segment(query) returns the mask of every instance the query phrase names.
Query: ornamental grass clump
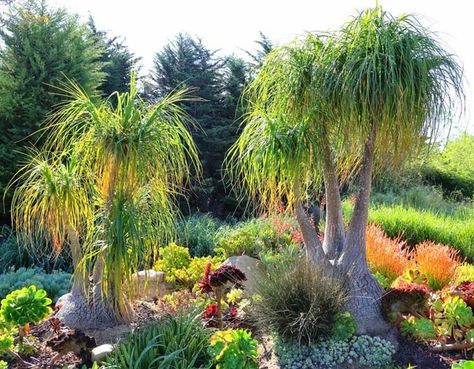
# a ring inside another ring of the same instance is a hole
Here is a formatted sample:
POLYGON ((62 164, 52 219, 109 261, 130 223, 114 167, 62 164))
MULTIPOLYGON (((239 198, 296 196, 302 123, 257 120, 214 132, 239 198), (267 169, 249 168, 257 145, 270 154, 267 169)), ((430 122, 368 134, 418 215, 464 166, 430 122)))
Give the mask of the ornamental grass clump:
POLYGON ((309 344, 317 342, 320 338, 332 336, 337 317, 343 312, 348 296, 343 278, 335 270, 319 265, 309 265, 306 260, 299 257, 295 257, 284 263, 267 263, 265 277, 257 282, 258 297, 254 302, 255 314, 260 326, 268 329, 285 341, 309 344))
POLYGON ((455 250, 446 245, 437 244, 430 241, 426 241, 417 245, 413 257, 417 269, 428 278, 428 283, 431 288, 438 290, 451 282, 455 276, 457 267, 460 265, 461 261, 458 251, 455 250))
POLYGON ((368 263, 372 273, 379 273, 385 277, 389 283, 393 282, 397 277, 401 275, 409 263, 409 256, 405 248, 405 243, 398 238, 394 239, 388 237, 380 227, 375 225, 368 225, 366 233, 366 250, 368 263))
POLYGON ((138 369, 163 368, 185 369, 210 368, 212 363, 208 350, 211 331, 203 327, 199 319, 193 313, 174 316, 165 316, 157 322, 144 327, 130 335, 127 339, 123 340, 107 358, 104 367, 110 369, 127 369, 131 368, 138 369))

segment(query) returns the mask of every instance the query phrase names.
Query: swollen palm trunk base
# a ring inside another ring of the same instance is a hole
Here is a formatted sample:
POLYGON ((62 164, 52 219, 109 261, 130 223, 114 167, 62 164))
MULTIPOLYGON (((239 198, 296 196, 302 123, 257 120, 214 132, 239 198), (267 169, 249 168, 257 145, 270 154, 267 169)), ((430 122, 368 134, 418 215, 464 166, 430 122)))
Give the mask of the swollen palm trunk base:
POLYGON ((380 305, 380 300, 383 294, 383 290, 375 279, 368 270, 361 270, 356 267, 349 275, 348 281, 349 295, 347 306, 348 311, 352 314, 356 322, 356 333, 361 334, 375 336, 379 336, 390 339, 390 336, 394 334, 394 329, 389 323, 385 321, 382 315, 380 305))
POLYGON ((83 294, 69 293, 61 298, 58 302, 60 308, 56 316, 61 319, 62 323, 69 328, 84 330, 99 330, 114 327, 123 324, 112 310, 101 301, 97 299, 88 301, 84 298, 83 294))

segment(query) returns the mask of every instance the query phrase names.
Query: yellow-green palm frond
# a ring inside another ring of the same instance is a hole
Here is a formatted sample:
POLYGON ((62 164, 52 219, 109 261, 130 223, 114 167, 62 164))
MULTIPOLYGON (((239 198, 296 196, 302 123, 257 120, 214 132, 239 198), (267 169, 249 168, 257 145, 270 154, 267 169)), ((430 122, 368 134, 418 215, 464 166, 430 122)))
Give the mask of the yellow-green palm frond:
POLYGON ((324 148, 328 148, 329 153, 341 175, 349 171, 355 164, 357 157, 340 155, 346 146, 338 134, 338 126, 331 121, 327 106, 320 96, 319 85, 324 61, 323 54, 328 52, 328 35, 323 34, 319 35, 308 34, 304 38, 299 38, 289 45, 278 48, 267 55, 258 74, 245 91, 245 96, 249 106, 241 136, 229 151, 226 161, 230 181, 238 192, 251 199, 264 208, 271 210, 285 205, 291 207, 295 201, 304 201, 309 193, 316 195, 322 179, 322 161, 324 148))
POLYGON ((391 162, 398 162, 418 148, 419 144, 427 139, 434 139, 442 128, 450 124, 454 114, 461 111, 464 100, 462 70, 455 57, 440 44, 435 34, 423 26, 415 17, 408 15, 394 17, 380 7, 376 7, 360 13, 333 36, 334 40, 331 53, 325 56, 327 68, 321 76, 320 85, 321 96, 331 110, 334 121, 340 121, 345 140, 365 140, 372 126, 376 125, 377 147, 377 156, 381 159, 391 158, 391 162))
POLYGON ((18 234, 24 244, 37 254, 41 252, 41 247, 45 241, 51 244, 54 250, 58 253, 71 241, 68 234, 68 227, 70 227, 77 233, 78 237, 86 238, 93 226, 92 186, 88 179, 80 174, 79 165, 74 158, 31 151, 27 164, 20 170, 14 182, 19 184, 14 193, 12 203, 12 218, 15 228, 19 230, 18 234))
POLYGON ((318 164, 315 160, 313 149, 317 143, 312 139, 316 136, 311 132, 312 126, 307 122, 291 126, 283 117, 272 119, 262 114, 248 122, 239 138, 229 151, 226 161, 230 182, 234 184, 236 190, 261 205, 263 209, 272 211, 278 209, 282 206, 292 206, 294 202, 303 199, 296 197, 295 188, 296 184, 301 194, 307 193, 308 186, 313 185, 318 176, 318 164))
POLYGON ((104 268, 101 274, 102 278, 100 286, 104 297, 114 296, 113 302, 115 311, 123 318, 128 319, 123 298, 124 290, 123 282, 127 281, 127 291, 134 295, 133 289, 134 285, 131 281, 132 274, 139 270, 149 268, 158 256, 158 247, 173 239, 175 227, 177 209, 172 201, 172 196, 161 188, 154 188, 146 187, 135 193, 131 199, 129 194, 122 191, 115 192, 111 205, 102 218, 104 223, 98 229, 97 239, 104 241, 92 244, 86 251, 85 264, 97 256, 101 257, 104 268))
POLYGON ((116 94, 116 106, 114 107, 107 101, 95 102, 77 86, 73 85, 68 91, 71 95, 68 103, 60 107, 54 116, 50 126, 51 132, 50 147, 60 146, 65 142, 74 142, 75 155, 80 156, 83 169, 94 173, 101 182, 100 187, 107 192, 114 183, 126 184, 132 192, 134 186, 138 188, 152 181, 164 187, 181 187, 188 178, 192 167, 199 173, 200 165, 196 147, 186 126, 192 121, 178 104, 187 97, 186 91, 178 91, 153 105, 148 105, 139 97, 134 81, 132 81, 130 92, 116 94))
POLYGON ((291 203, 295 195, 292 189, 297 178, 302 183, 312 177, 320 178, 321 160, 328 152, 341 179, 354 174, 360 165, 364 144, 374 126, 376 134, 376 160, 378 164, 397 164, 416 150, 426 139, 435 137, 442 127, 450 124, 450 119, 464 101, 462 71, 455 58, 440 45, 434 34, 422 26, 413 16, 393 17, 378 7, 362 12, 337 32, 322 34, 309 34, 287 45, 274 50, 266 56, 259 72, 244 93, 250 107, 242 134, 228 154, 227 163, 234 185, 244 187, 249 196, 265 207, 272 206, 281 199, 291 203))

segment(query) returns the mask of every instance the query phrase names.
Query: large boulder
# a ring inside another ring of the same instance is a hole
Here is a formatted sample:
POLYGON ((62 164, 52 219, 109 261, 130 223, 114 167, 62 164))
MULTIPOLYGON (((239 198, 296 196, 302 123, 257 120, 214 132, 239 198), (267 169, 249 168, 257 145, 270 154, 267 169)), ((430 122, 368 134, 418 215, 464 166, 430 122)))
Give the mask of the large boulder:
POLYGON ((244 287, 244 294, 247 298, 257 293, 257 281, 264 276, 263 267, 261 261, 255 258, 245 255, 240 256, 233 256, 228 258, 223 264, 229 264, 234 266, 241 270, 246 275, 246 280, 242 283, 244 287))
POLYGON ((144 270, 133 274, 132 279, 134 297, 139 299, 148 301, 152 301, 164 295, 169 289, 169 285, 165 281, 165 273, 163 272, 152 270, 144 270))

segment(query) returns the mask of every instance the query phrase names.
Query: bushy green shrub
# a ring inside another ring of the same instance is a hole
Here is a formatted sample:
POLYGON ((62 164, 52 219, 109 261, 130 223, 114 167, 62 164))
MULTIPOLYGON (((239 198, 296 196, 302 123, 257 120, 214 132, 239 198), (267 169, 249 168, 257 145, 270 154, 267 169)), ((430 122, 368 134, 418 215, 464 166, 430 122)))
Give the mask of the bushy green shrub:
POLYGON ((32 285, 34 285, 39 289, 44 289, 49 297, 55 302, 61 296, 68 292, 71 281, 71 274, 60 271, 53 271, 53 273, 45 273, 41 268, 32 268, 28 269, 24 268, 20 268, 20 269, 0 275, 0 299, 3 299, 6 295, 15 290, 32 285))
POLYGON ((165 280, 170 283, 174 283, 178 286, 191 289, 200 279, 205 269, 207 264, 211 263, 212 269, 217 268, 221 262, 221 258, 217 256, 195 257, 191 257, 188 248, 173 243, 171 243, 167 246, 159 249, 160 251, 160 258, 154 268, 165 273, 165 280))
POLYGON ((219 229, 217 237, 218 241, 218 247, 215 251, 226 257, 245 254, 254 257, 258 257, 260 251, 269 248, 269 245, 274 236, 274 231, 269 223, 259 219, 252 219, 238 224, 234 226, 224 226, 219 229))
POLYGON ((257 340, 251 338, 251 333, 242 329, 229 329, 222 331, 218 331, 211 336, 210 341, 210 346, 209 351, 213 360, 216 365, 216 369, 258 369, 259 367, 258 363, 257 340))
POLYGON ((438 187, 417 184, 408 188, 402 188, 395 191, 377 192, 375 190, 371 197, 371 203, 375 205, 402 205, 408 207, 412 207, 419 210, 428 210, 440 214, 451 215, 465 211, 469 212, 473 210, 471 204, 467 202, 460 202, 444 197, 442 190, 438 187))
POLYGON ((289 261, 295 260, 304 254, 301 253, 303 251, 301 247, 294 244, 289 245, 278 250, 274 250, 262 251, 260 254, 260 259, 268 269, 270 266, 275 267, 285 267, 289 261))
POLYGON ((428 158, 427 163, 423 166, 422 171, 425 178, 431 183, 441 186, 446 193, 451 194, 456 191, 466 197, 474 197, 474 136, 464 134, 448 143, 444 149, 434 153, 428 158))
POLYGON ((341 341, 331 339, 322 341, 314 345, 308 346, 300 346, 295 343, 289 343, 277 341, 275 346, 275 350, 282 369, 309 369, 318 368, 339 369, 343 365, 351 365, 351 367, 383 368, 392 362, 392 357, 395 352, 394 346, 389 342, 378 337, 364 336, 355 336, 349 339, 341 341))
POLYGON ((345 288, 345 282, 337 272, 322 266, 308 265, 304 258, 296 256, 295 258, 286 260, 286 263, 272 263, 266 267, 265 276, 257 281, 256 285, 258 297, 254 302, 255 315, 261 326, 270 330, 284 340, 308 343, 314 343, 322 337, 327 337, 333 334, 337 317, 343 311, 347 296, 347 292, 345 288))
MULTIPOLYGON (((429 145, 423 148, 421 155, 406 162, 396 172, 389 170, 377 173, 374 179, 374 190, 378 193, 388 193, 389 197, 394 194, 399 195, 406 191, 411 192, 410 188, 435 186, 441 189, 444 198, 456 198, 463 197, 472 198, 474 194, 474 136, 464 134, 450 142, 442 149, 439 147, 429 147, 429 145)), ((431 199, 425 197, 425 204, 434 204, 440 201, 440 197, 436 196, 431 199)))
POLYGON ((178 228, 178 237, 177 242, 188 247, 191 256, 198 257, 210 256, 214 255, 214 249, 217 244, 217 231, 220 225, 220 222, 208 214, 196 214, 180 221, 178 228))
POLYGON ((203 327, 200 321, 192 314, 187 315, 165 316, 159 321, 143 328, 132 334, 125 340, 121 342, 105 362, 105 369, 132 369, 168 368, 178 369, 211 368, 212 362, 208 350, 211 331, 203 327))
POLYGON ((218 248, 214 251, 226 257, 243 254, 254 257, 259 257, 261 252, 275 251, 295 243, 293 232, 297 231, 297 227, 294 219, 280 214, 280 216, 268 217, 253 219, 242 222, 232 226, 222 226, 217 233, 217 238, 218 248))
POLYGON ((0 313, 5 321, 8 323, 20 326, 24 326, 30 323, 38 323, 47 317, 52 311, 51 306, 52 300, 48 298, 45 290, 38 289, 33 285, 12 292, 5 297, 1 302, 1 306, 0 313))

